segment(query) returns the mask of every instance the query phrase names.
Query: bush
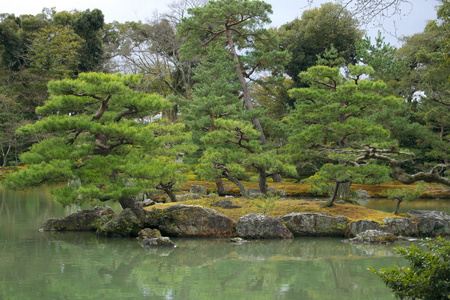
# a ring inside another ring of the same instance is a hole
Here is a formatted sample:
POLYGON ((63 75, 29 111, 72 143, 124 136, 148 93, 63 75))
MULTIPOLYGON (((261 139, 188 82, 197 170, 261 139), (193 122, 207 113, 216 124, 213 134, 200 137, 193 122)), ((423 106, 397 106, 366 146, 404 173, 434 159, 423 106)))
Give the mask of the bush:
POLYGON ((378 275, 389 288, 394 292, 396 297, 402 299, 434 299, 450 299, 450 242, 440 238, 436 241, 427 243, 426 246, 427 250, 421 250, 413 245, 406 248, 398 247, 396 249, 398 253, 408 260, 411 265, 409 268, 396 266, 393 268, 382 269, 377 271, 369 267, 368 269, 378 275))

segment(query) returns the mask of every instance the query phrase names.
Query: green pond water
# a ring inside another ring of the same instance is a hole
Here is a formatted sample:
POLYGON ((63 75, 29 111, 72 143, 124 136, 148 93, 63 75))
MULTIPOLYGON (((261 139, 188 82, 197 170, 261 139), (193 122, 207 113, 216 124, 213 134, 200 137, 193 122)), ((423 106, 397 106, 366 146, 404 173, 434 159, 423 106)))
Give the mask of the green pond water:
POLYGON ((226 239, 173 239, 177 247, 173 249, 143 249, 135 239, 113 239, 97 238, 94 233, 83 233, 39 232, 38 228, 48 218, 65 216, 73 211, 52 201, 46 189, 36 189, 24 192, 0 191, 0 299, 209 299, 394 299, 389 289, 374 275, 367 270, 368 266, 379 268, 405 264, 404 260, 397 256, 393 246, 367 245, 356 245, 343 243, 338 239, 316 238, 298 238, 291 240, 262 240, 240 245, 232 244, 226 239))

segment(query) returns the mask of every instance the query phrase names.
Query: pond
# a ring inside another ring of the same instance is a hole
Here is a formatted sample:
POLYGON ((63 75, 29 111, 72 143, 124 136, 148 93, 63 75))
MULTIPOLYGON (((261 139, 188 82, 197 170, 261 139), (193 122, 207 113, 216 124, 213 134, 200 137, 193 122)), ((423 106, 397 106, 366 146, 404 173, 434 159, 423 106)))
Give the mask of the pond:
POLYGON ((0 299, 136 299, 140 298, 157 299, 360 299, 394 299, 389 289, 374 275, 366 269, 369 265, 376 269, 405 264, 404 260, 397 256, 393 246, 383 246, 355 245, 343 243, 338 239, 318 238, 299 238, 292 240, 263 240, 240 245, 232 244, 226 239, 172 239, 178 247, 173 249, 143 249, 135 239, 113 239, 97 238, 94 233, 39 232, 38 228, 48 218, 65 216, 72 211, 52 201, 47 189, 41 188, 24 192, 0 191, 0 299))

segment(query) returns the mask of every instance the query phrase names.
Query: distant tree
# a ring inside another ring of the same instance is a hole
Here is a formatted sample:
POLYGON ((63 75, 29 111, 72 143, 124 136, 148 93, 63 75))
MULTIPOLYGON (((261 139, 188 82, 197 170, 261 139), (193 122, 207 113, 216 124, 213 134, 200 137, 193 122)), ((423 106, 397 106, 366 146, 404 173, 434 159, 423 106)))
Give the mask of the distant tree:
MULTIPOLYGON (((237 79, 240 83, 243 101, 247 110, 254 110, 248 85, 248 81, 255 72, 267 70, 274 71, 285 63, 288 54, 278 51, 278 41, 275 35, 262 27, 266 23, 270 22, 268 14, 272 13, 271 6, 261 1, 235 0, 210 1, 206 6, 194 8, 188 10, 190 17, 184 18, 179 30, 179 35, 187 35, 187 41, 183 45, 181 50, 185 58, 201 57, 207 48, 219 44, 228 50, 235 64, 237 79)), ((259 118, 255 118, 253 122, 255 127, 260 133, 261 144, 267 143, 259 118)))
POLYGON ((366 37, 361 41, 356 44, 356 54, 359 61, 366 65, 371 66, 374 70, 372 77, 377 80, 382 80, 390 85, 394 88, 396 87, 406 67, 406 62, 399 57, 397 48, 393 47, 389 43, 385 43, 380 31, 378 31, 378 35, 375 39, 373 45, 370 37, 366 37))
MULTIPOLYGON (((196 63, 196 59, 190 60, 183 60, 180 56, 180 48, 187 37, 181 35, 177 35, 176 31, 181 22, 182 18, 186 16, 189 8, 205 6, 206 0, 177 0, 168 5, 169 13, 155 13, 152 18, 145 23, 140 22, 127 22, 123 24, 116 22, 105 25, 103 40, 106 49, 105 53, 106 59, 105 70, 110 71, 128 73, 141 73, 146 75, 149 86, 160 89, 158 93, 190 99, 192 91, 192 69, 196 63)), ((177 109, 175 105, 172 117, 176 118, 177 109)))
POLYGON ((420 197, 420 187, 414 189, 413 190, 408 188, 402 188, 390 189, 386 191, 386 195, 388 199, 392 200, 396 200, 397 202, 396 208, 394 212, 395 215, 398 215, 399 210, 402 202, 406 202, 420 197))
POLYGON ((97 71, 102 66, 103 60, 103 49, 101 35, 102 30, 104 26, 104 16, 100 9, 95 9, 91 11, 89 9, 83 12, 77 13, 73 23, 73 28, 75 31, 83 40, 81 47, 79 68, 80 72, 97 71))
POLYGON ((208 143, 210 146, 200 160, 200 164, 201 170, 217 177, 223 177, 236 184, 240 190, 243 197, 247 195, 244 185, 239 181, 239 177, 243 175, 246 170, 255 170, 258 174, 258 182, 259 190, 266 196, 268 192, 267 179, 277 174, 295 176, 295 169, 289 162, 289 156, 281 154, 278 149, 260 144, 258 131, 254 129, 251 122, 241 120, 219 119, 215 121, 216 130, 210 132, 202 138, 203 142, 208 143))
POLYGON ((286 73, 294 80, 296 88, 304 84, 298 76, 299 73, 317 64, 318 56, 324 55, 322 54, 333 45, 340 56, 348 63, 355 63, 355 47, 357 42, 361 40, 363 33, 359 28, 358 20, 347 10, 341 4, 325 3, 319 8, 310 9, 305 11, 300 19, 296 19, 283 25, 276 31, 280 39, 280 45, 281 49, 292 53, 292 58, 286 65, 286 73))
MULTIPOLYGON (((238 97, 239 92, 237 83, 233 81, 235 77, 234 65, 228 53, 221 47, 210 49, 210 54, 198 63, 200 64, 195 68, 195 73, 193 80, 197 83, 194 85, 191 99, 182 98, 179 100, 182 119, 192 133, 192 143, 198 147, 196 153, 188 153, 189 157, 202 156, 204 151, 210 148, 211 144, 202 142, 202 138, 208 133, 216 130, 215 120, 223 118, 228 119, 235 119, 240 118, 242 104, 238 97)), ((219 194, 226 194, 221 180, 222 176, 208 175, 202 170, 205 166, 200 164, 196 171, 204 176, 202 177, 215 181, 219 194)), ((210 168, 213 165, 207 165, 206 168, 210 168)))
MULTIPOLYGON (((411 144, 410 146, 404 139, 400 145, 410 151, 401 151, 397 149, 387 149, 379 146, 373 145, 362 152, 359 160, 364 161, 374 159, 388 163, 393 171, 394 178, 402 182, 408 184, 418 181, 424 181, 430 183, 438 183, 450 186, 449 168, 450 150, 449 130, 450 126, 449 111, 450 106, 448 85, 450 78, 448 63, 449 20, 448 16, 450 5, 448 1, 442 1, 438 11, 438 18, 429 22, 423 33, 419 33, 407 38, 404 46, 398 50, 399 58, 406 63, 407 69, 402 75, 397 88, 409 104, 409 111, 414 113, 410 119, 426 126, 416 126, 415 132, 404 130, 399 123, 392 127, 395 137, 408 136, 411 144), (420 152, 415 151, 419 147, 420 152)), ((399 118, 390 118, 395 122, 399 118)))
POLYGON ((291 96, 297 100, 295 110, 284 120, 293 128, 288 148, 290 153, 296 157, 296 161, 306 161, 313 157, 322 157, 324 163, 320 168, 315 178, 326 182, 331 180, 335 182, 335 187, 328 205, 331 206, 338 195, 345 200, 349 198, 349 191, 351 183, 365 180, 378 180, 386 178, 387 169, 381 165, 364 166, 363 161, 359 164, 354 162, 355 154, 367 144, 388 146, 397 146, 396 140, 391 140, 387 124, 381 124, 376 120, 388 111, 395 111, 402 105, 402 99, 393 97, 385 93, 386 83, 379 81, 373 81, 369 79, 373 71, 371 67, 348 65, 349 72, 347 77, 343 77, 338 67, 333 68, 321 65, 312 67, 300 74, 301 78, 307 81, 309 88, 297 88, 290 90, 291 96))
POLYGON ((24 124, 24 121, 21 116, 20 107, 14 98, 9 98, 4 95, 0 94, 0 156, 2 160, 0 167, 5 168, 8 164, 10 156, 17 154, 17 151, 21 143, 20 139, 16 133, 17 128, 24 124))
POLYGON ((57 26, 51 26, 53 27, 44 28, 34 35, 35 37, 30 45, 27 57, 30 61, 30 65, 33 71, 45 73, 49 78, 59 78, 59 79, 76 74, 78 70, 79 60, 79 50, 81 42, 81 38, 69 27, 57 26))
POLYGON ((160 150, 167 141, 167 137, 155 134, 155 129, 143 122, 137 122, 138 119, 154 115, 169 105, 161 96, 139 92, 142 76, 132 75, 110 75, 98 73, 80 73, 78 79, 49 82, 50 99, 36 111, 44 117, 34 124, 29 124, 19 129, 18 133, 22 135, 46 134, 47 138, 32 146, 29 152, 24 153, 21 157, 22 162, 28 165, 27 169, 10 175, 2 182, 5 187, 16 189, 39 185, 48 182, 68 181, 68 184, 53 191, 57 200, 67 204, 94 199, 102 201, 116 200, 125 208, 130 208, 140 215, 144 212, 136 205, 135 196, 162 183, 172 180, 174 164, 165 164, 160 150))

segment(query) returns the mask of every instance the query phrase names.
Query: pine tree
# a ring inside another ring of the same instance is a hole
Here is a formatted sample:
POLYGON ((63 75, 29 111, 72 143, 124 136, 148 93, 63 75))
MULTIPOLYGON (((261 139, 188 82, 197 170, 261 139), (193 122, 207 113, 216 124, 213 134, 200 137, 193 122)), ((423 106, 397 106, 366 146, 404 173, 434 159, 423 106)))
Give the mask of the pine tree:
POLYGON ((44 134, 46 138, 33 146, 21 156, 21 161, 27 165, 27 169, 12 174, 2 183, 8 188, 22 188, 40 185, 44 183, 65 181, 69 184, 52 191, 58 201, 67 203, 95 200, 105 201, 118 200, 123 208, 130 208, 141 215, 143 211, 136 205, 135 196, 162 183, 172 180, 176 171, 173 164, 167 162, 170 158, 162 152, 170 132, 158 132, 147 118, 166 108, 168 104, 161 96, 139 92, 142 77, 137 75, 118 75, 95 73, 81 73, 78 79, 54 81, 49 83, 50 100, 36 110, 42 119, 33 124, 29 124, 19 129, 19 134, 24 135, 44 134))

